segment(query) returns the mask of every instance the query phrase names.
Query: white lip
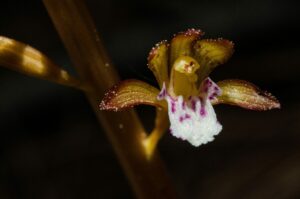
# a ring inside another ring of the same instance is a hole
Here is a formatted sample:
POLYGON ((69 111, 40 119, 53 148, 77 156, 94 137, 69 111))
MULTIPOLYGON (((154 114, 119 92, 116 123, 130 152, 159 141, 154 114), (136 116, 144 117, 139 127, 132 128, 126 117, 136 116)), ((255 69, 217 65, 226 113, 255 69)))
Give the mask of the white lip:
POLYGON ((170 123, 171 124, 170 129, 171 134, 176 137, 189 142, 195 146, 199 146, 207 143, 214 140, 214 136, 219 134, 222 129, 222 125, 218 121, 214 110, 209 98, 212 94, 214 87, 220 88, 208 78, 207 84, 203 84, 200 89, 201 93, 201 97, 197 96, 191 96, 188 100, 184 100, 182 96, 178 96, 177 99, 173 99, 167 92, 164 86, 158 97, 159 100, 165 99, 168 104, 168 111, 170 123), (208 92, 203 92, 203 88, 207 87, 209 84, 208 89, 204 89, 208 92))

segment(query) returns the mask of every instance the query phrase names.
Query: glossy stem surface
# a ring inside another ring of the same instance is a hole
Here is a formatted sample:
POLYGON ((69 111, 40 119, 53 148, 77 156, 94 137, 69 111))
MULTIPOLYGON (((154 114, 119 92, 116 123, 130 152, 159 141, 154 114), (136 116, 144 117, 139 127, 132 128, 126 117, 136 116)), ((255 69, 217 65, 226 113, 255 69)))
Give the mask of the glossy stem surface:
POLYGON ((137 197, 141 199, 158 199, 162 198, 167 199, 175 198, 175 192, 173 188, 166 169, 157 152, 148 161, 143 145, 143 141, 146 136, 145 131, 140 121, 134 111, 110 112, 100 111, 98 106, 100 101, 103 97, 105 91, 119 81, 118 76, 109 59, 104 49, 94 24, 85 4, 82 0, 43 0, 47 10, 65 46, 73 64, 77 71, 81 80, 89 85, 93 90, 87 91, 86 95, 90 102, 96 115, 103 127, 113 147, 124 170, 137 197))

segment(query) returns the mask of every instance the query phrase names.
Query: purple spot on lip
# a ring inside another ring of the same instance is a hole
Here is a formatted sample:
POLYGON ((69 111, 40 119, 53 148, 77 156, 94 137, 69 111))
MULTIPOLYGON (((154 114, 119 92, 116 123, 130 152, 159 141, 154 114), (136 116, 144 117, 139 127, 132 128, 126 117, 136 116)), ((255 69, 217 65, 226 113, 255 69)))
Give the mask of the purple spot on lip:
POLYGON ((205 103, 202 98, 200 98, 201 102, 200 113, 201 116, 205 116, 206 114, 206 112, 204 104, 205 103))
POLYGON ((215 92, 213 93, 209 96, 210 101, 211 100, 215 98, 213 97, 216 97, 218 94, 215 92))
POLYGON ((185 110, 186 105, 185 101, 182 101, 182 109, 185 110))
POLYGON ((186 115, 183 115, 179 117, 179 121, 182 122, 187 119, 190 119, 191 117, 192 116, 188 114, 184 114, 186 115))
POLYGON ((165 97, 167 93, 166 90, 167 89, 163 89, 159 94, 158 97, 161 99, 165 97))
POLYGON ((183 122, 184 118, 181 116, 180 115, 179 121, 182 122, 183 122))
POLYGON ((175 113, 176 109, 175 107, 175 103, 173 102, 171 102, 171 109, 172 113, 175 113))
POLYGON ((212 86, 212 82, 208 79, 206 79, 205 82, 206 86, 207 84, 209 88, 210 87, 212 86))
POLYGON ((218 87, 214 87, 214 90, 217 91, 220 89, 218 87))
POLYGON ((205 108, 203 107, 201 107, 200 110, 200 114, 201 116, 205 116, 206 114, 205 108))
POLYGON ((192 110, 195 111, 196 109, 196 101, 194 100, 191 101, 192 105, 192 110))
POLYGON ((205 87, 204 90, 205 93, 209 92, 208 91, 208 87, 205 87))

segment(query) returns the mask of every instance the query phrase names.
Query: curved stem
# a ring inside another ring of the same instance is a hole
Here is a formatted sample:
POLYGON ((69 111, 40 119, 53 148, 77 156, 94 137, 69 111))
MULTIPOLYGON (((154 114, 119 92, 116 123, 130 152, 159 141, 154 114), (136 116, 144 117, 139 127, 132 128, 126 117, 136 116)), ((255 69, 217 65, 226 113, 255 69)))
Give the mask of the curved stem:
POLYGON ((157 109, 156 114, 155 128, 153 130, 149 135, 145 138, 144 143, 146 154, 148 159, 151 160, 157 146, 158 142, 162 136, 163 136, 167 129, 169 125, 168 113, 164 110, 161 110, 157 109))

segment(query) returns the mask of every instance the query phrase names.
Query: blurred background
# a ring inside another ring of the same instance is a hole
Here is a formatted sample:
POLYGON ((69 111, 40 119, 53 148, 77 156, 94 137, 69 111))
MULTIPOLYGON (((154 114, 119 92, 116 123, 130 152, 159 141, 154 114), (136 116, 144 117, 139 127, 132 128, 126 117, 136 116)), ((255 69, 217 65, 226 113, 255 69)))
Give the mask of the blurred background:
MULTIPOLYGON (((298 1, 277 0, 237 0, 225 1, 203 0, 181 0, 177 1, 159 0, 125 0, 86 0, 107 49, 122 78, 136 78, 155 85, 154 77, 146 67, 146 59, 151 47, 160 40, 169 39, 174 33, 191 28, 203 29, 206 38, 226 38, 235 42, 235 52, 230 61, 213 72, 212 77, 214 81, 230 78, 245 79, 273 93, 281 102, 283 109, 264 112, 255 112, 219 104, 215 109, 224 129, 212 143, 196 148, 167 134, 160 142, 159 149, 181 198, 229 199, 236 198, 270 198, 275 199, 300 198, 300 95, 299 91, 300 73, 300 26, 300 5, 298 1)), ((135 198, 125 176, 103 131, 83 94, 76 90, 22 75, 0 67, 0 199, 29 199, 117 198, 135 198)), ((0 34, 30 44, 43 52, 59 64, 74 73, 66 52, 43 5, 41 0, 21 1, 1 1, 0 24, 0 34)), ((146 127, 151 130, 154 117, 154 108, 144 106, 137 109, 146 127)))

